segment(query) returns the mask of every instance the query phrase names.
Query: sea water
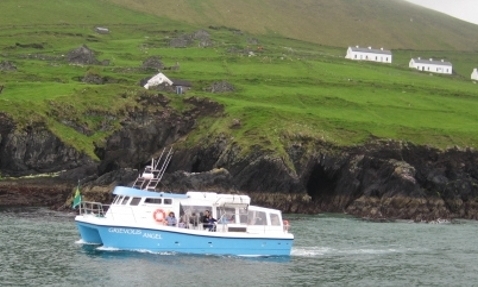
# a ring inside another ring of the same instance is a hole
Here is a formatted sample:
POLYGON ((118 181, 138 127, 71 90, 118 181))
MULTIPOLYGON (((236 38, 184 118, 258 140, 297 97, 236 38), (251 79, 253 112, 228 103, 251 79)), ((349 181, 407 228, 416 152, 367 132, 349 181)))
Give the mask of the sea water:
POLYGON ((474 221, 457 221, 439 224, 420 224, 408 222, 377 223, 340 215, 323 214, 314 216, 296 215, 286 215, 291 225, 291 231, 296 236, 291 257, 247 258, 228 256, 207 256, 110 250, 95 246, 82 244, 74 223, 73 214, 56 212, 41 208, 33 209, 8 209, 0 211, 0 286, 206 286, 210 287, 219 286, 478 286, 478 223, 474 221))

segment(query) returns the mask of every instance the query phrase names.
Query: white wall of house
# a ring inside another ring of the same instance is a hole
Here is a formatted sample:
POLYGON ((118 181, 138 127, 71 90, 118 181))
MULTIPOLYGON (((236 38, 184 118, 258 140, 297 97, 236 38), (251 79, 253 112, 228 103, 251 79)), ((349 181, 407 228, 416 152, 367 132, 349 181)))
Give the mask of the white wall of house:
POLYGON ((451 63, 443 60, 435 61, 437 60, 430 59, 412 58, 409 63, 409 67, 421 71, 444 74, 452 74, 453 68, 451 63))
POLYGON ((382 49, 384 48, 376 49, 372 49, 371 47, 365 48, 361 48, 357 46, 355 47, 350 47, 347 49, 347 53, 345 57, 347 59, 362 61, 368 61, 386 63, 392 63, 392 55, 391 51, 382 49))
POLYGON ((474 68, 473 73, 472 71, 471 78, 473 80, 477 80, 478 82, 478 68, 474 68))

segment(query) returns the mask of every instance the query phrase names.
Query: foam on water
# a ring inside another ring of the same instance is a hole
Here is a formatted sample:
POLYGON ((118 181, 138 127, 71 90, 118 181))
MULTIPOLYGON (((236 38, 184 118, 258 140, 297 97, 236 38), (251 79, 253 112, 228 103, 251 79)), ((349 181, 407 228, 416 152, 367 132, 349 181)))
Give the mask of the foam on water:
POLYGON ((369 248, 347 249, 341 249, 326 247, 312 246, 314 247, 294 247, 291 252, 291 256, 304 257, 336 256, 359 255, 383 255, 397 253, 403 253, 417 251, 419 250, 404 249, 388 248, 381 248, 377 249, 369 248))
POLYGON ((298 248, 294 247, 291 251, 291 256, 304 257, 315 257, 322 256, 326 254, 331 252, 332 248, 324 247, 302 247, 298 248))
POLYGON ((109 252, 123 251, 134 252, 146 254, 161 255, 176 255, 176 253, 172 252, 156 252, 144 249, 122 249, 110 247, 100 246, 96 248, 96 250, 103 251, 111 251, 109 252))
POLYGON ((97 243, 93 243, 87 242, 82 239, 78 239, 80 240, 75 241, 75 244, 84 245, 98 245, 97 243))

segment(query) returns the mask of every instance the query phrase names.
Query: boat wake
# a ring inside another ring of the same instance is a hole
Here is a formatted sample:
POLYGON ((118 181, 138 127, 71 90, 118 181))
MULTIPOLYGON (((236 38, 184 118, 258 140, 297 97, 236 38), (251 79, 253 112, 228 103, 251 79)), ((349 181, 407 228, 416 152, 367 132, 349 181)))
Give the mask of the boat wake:
POLYGON ((100 246, 101 247, 97 247, 96 250, 101 251, 107 251, 111 252, 122 251, 134 252, 146 254, 161 255, 174 255, 177 253, 171 252, 156 252, 144 249, 142 249, 126 250, 117 248, 100 246))
POLYGON ((75 241, 75 244, 84 245, 90 245, 95 246, 93 245, 98 245, 97 243, 93 243, 87 242, 82 239, 78 239, 80 240, 75 241))
POLYGON ((397 249, 393 248, 375 249, 366 248, 352 249, 339 249, 328 247, 317 247, 294 247, 291 252, 291 256, 302 257, 313 257, 328 256, 326 257, 334 256, 373 255, 383 255, 397 253, 403 253, 413 251, 408 249, 397 249))

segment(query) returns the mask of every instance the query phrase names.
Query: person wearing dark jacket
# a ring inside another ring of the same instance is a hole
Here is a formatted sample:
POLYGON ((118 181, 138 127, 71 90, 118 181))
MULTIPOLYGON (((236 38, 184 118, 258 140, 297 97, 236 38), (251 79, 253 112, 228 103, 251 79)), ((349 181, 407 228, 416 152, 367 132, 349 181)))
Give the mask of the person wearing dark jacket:
POLYGON ((218 221, 217 220, 213 218, 209 211, 210 210, 205 210, 205 212, 201 219, 201 221, 203 224, 204 229, 206 229, 210 231, 214 231, 214 226, 215 228, 214 222, 218 221))

